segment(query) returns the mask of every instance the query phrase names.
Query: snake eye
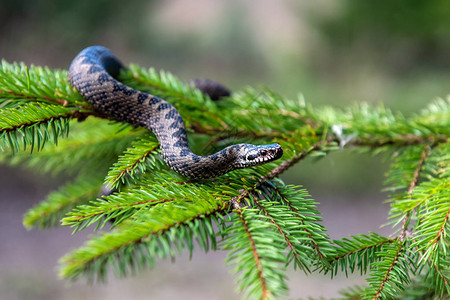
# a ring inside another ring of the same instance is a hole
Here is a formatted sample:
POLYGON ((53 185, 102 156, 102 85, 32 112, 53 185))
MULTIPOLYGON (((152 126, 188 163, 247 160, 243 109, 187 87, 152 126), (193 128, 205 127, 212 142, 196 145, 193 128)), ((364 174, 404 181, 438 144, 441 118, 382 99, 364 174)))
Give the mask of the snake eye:
POLYGON ((259 151, 260 155, 265 156, 267 155, 267 150, 262 149, 262 150, 259 151))

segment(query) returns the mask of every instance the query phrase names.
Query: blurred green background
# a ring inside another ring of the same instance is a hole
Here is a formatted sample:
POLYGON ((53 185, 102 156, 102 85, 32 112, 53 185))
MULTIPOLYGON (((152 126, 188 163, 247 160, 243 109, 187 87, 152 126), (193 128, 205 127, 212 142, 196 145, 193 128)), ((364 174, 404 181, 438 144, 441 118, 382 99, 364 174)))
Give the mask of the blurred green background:
MULTIPOLYGON (((450 90, 450 0, 403 0, 381 1, 342 0, 290 1, 267 0, 251 1, 223 0, 118 1, 69 0, 1 0, 0 5, 0 57, 10 62, 16 61, 59 68, 67 68, 72 58, 84 47, 95 44, 107 46, 126 64, 133 62, 142 66, 168 70, 183 79, 206 77, 215 79, 236 90, 249 86, 266 86, 287 97, 296 98, 300 92, 313 106, 329 105, 343 107, 359 102, 379 103, 408 115, 417 112, 436 97, 446 97, 450 90)), ((187 299, 239 299, 233 292, 232 278, 222 264, 223 254, 219 253, 204 256, 198 253, 190 264, 185 256, 175 265, 164 263, 158 269, 124 281, 113 280, 111 285, 90 287, 80 283, 67 289, 64 282, 58 281, 54 267, 58 258, 72 248, 82 244, 83 234, 71 237, 68 229, 26 232, 21 226, 21 215, 56 185, 58 180, 22 170, 2 167, 0 178, 0 295, 7 295, 7 299, 138 299, 176 299, 179 292, 187 299)), ((285 175, 286 182, 304 185, 320 205, 330 235, 335 238, 370 230, 390 234, 390 228, 378 229, 385 221, 388 208, 382 201, 388 196, 380 192, 387 165, 381 158, 346 151, 333 154, 317 162, 307 160, 285 175)), ((335 296, 340 285, 351 285, 354 281, 341 278, 330 283, 328 277, 314 276, 306 277, 293 273, 290 284, 292 296, 335 296)))

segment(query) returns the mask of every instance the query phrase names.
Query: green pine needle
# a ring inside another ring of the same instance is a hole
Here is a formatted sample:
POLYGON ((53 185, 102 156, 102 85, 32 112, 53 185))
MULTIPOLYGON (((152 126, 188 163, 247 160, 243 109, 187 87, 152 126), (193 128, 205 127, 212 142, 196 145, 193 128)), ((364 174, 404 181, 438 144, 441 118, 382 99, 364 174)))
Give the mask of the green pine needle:
POLYGON ((316 203, 311 199, 306 190, 293 186, 276 186, 268 184, 262 188, 262 192, 250 198, 251 206, 259 208, 259 213, 269 219, 276 227, 285 241, 285 247, 288 248, 288 263, 294 262, 294 268, 298 267, 309 274, 311 266, 318 264, 323 264, 328 267, 326 257, 330 256, 333 250, 329 239, 325 233, 326 229, 318 223, 322 220, 316 208, 316 203))
POLYGON ((223 248, 229 250, 227 261, 229 264, 234 266, 233 272, 238 274, 237 281, 239 282, 238 291, 243 291, 245 297, 250 297, 256 299, 276 299, 285 294, 287 291, 285 268, 287 261, 287 257, 283 254, 284 248, 279 246, 284 244, 284 239, 278 233, 276 227, 263 216, 259 214, 257 210, 248 208, 244 208, 235 211, 231 218, 233 225, 228 227, 226 233, 227 234, 223 248))
POLYGON ((2 60, 0 67, 0 109, 9 108, 15 108, 26 103, 35 102, 46 104, 58 105, 79 110, 84 109, 90 109, 90 105, 67 83, 67 71, 54 70, 44 67, 39 67, 33 66, 29 67, 22 63, 17 63, 11 64, 2 60))
MULTIPOLYGON (((351 236, 351 238, 344 238, 340 240, 333 240, 336 245, 335 249, 336 255, 330 259, 330 263, 332 266, 331 272, 332 276, 336 275, 340 271, 344 272, 348 277, 348 273, 352 273, 358 270, 361 275, 365 274, 373 263, 378 260, 376 253, 382 251, 384 245, 394 243, 395 241, 372 232, 368 235, 351 236)), ((326 268, 324 271, 329 272, 326 268)))
POLYGON ((381 250, 375 254, 377 259, 377 261, 371 264, 370 277, 366 278, 369 285, 363 293, 363 299, 391 299, 395 297, 399 291, 403 290, 406 285, 410 283, 410 272, 414 267, 414 263, 412 258, 413 254, 409 252, 407 243, 399 241, 394 241, 396 242, 384 244, 381 250))
MULTIPOLYGON (((92 239, 84 246, 67 255, 62 259, 61 276, 72 280, 84 275, 90 280, 105 280, 108 269, 112 268, 117 276, 124 276, 148 266, 153 267, 155 259, 174 258, 176 254, 187 247, 191 253, 194 246, 193 240, 196 239, 201 248, 206 251, 211 247, 215 249, 216 242, 212 224, 220 219, 214 216, 221 207, 221 203, 212 198, 200 201, 184 201, 174 200, 169 202, 156 204, 150 209, 140 210, 114 230, 107 233, 103 233, 92 239)), ((65 221, 70 223, 72 219, 65 221)))
POLYGON ((130 184, 133 178, 138 175, 148 171, 153 172, 158 170, 154 168, 158 165, 160 166, 163 164, 159 158, 159 144, 156 138, 152 135, 147 135, 133 142, 127 150, 119 157, 117 162, 112 166, 106 178, 106 183, 112 188, 117 188, 120 183, 125 184, 130 184))
POLYGON ((69 121, 74 115, 73 111, 64 107, 48 104, 39 104, 29 103, 16 108, 2 109, 0 116, 0 149, 4 151, 8 150, 14 153, 23 150, 28 150, 32 152, 34 150, 42 150, 46 142, 50 141, 57 145, 59 137, 67 137, 69 128, 69 121))

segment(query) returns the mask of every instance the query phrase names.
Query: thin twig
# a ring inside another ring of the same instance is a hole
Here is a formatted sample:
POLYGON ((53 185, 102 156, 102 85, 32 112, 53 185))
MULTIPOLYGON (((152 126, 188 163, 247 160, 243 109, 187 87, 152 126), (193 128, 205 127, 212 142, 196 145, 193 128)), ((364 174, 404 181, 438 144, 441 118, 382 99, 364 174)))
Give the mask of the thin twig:
POLYGON ((391 145, 400 146, 405 146, 425 144, 436 145, 442 143, 446 143, 450 137, 444 134, 437 134, 423 137, 412 134, 406 134, 404 135, 397 135, 393 137, 389 138, 383 137, 367 136, 362 139, 355 139, 349 142, 348 145, 357 146, 379 147, 391 145))
MULTIPOLYGON (((293 255, 295 256, 298 261, 301 261, 301 258, 296 248, 287 234, 283 231, 282 226, 281 227, 267 210, 261 203, 261 202, 257 200, 258 196, 254 193, 253 193, 255 201, 255 202, 260 208, 264 213, 266 216, 270 217, 270 221, 272 222, 279 232, 284 238, 288 246, 292 251, 293 255)), ((307 271, 310 272, 310 271, 306 264, 304 265, 307 271)), ((320 251, 318 252, 322 259, 322 257, 320 251)), ((312 238, 311 234, 309 238, 312 238)), ((312 245, 315 245, 314 241, 312 245)), ((309 233, 306 229, 305 231, 309 233)), ((301 223, 304 224, 304 222, 301 223)))
MULTIPOLYGON (((422 168, 425 161, 429 155, 431 151, 431 147, 430 146, 426 146, 425 150, 423 151, 415 169, 413 175, 413 177, 410 183, 408 190, 408 195, 410 199, 412 194, 412 193, 416 186, 419 180, 421 173, 422 168)), ((408 211, 405 215, 402 221, 402 228, 399 235, 400 239, 403 241, 407 233, 408 221, 410 217, 412 211, 408 211)))
POLYGON ((387 239, 378 243, 377 244, 368 246, 362 247, 356 250, 347 252, 347 253, 336 256, 329 259, 328 261, 330 264, 335 262, 344 257, 347 256, 357 253, 373 248, 381 246, 387 244, 391 244, 397 240, 397 238, 393 238, 395 239, 387 239))
POLYGON ((403 243, 401 243, 397 251, 396 255, 384 277, 375 295, 374 299, 380 299, 382 298, 381 294, 383 290, 384 286, 389 279, 390 274, 394 268, 394 267, 399 259, 399 256, 401 251, 403 247, 403 243))
POLYGON ((8 128, 2 128, 0 129, 0 133, 7 132, 11 132, 27 126, 34 126, 42 124, 48 124, 48 122, 53 120, 71 118, 75 116, 76 112, 69 112, 65 113, 61 113, 57 115, 49 117, 38 119, 40 120, 31 121, 26 123, 22 123, 17 125, 12 126, 8 128))
POLYGON ((0 93, 4 94, 8 94, 25 99, 38 101, 40 99, 56 104, 64 106, 67 106, 69 103, 69 101, 62 99, 56 98, 54 99, 47 96, 33 97, 28 95, 17 93, 11 90, 5 91, 0 90, 0 93))
MULTIPOLYGON (((299 218, 301 225, 305 225, 304 218, 299 214, 298 210, 294 207, 293 206, 291 202, 278 188, 275 188, 275 189, 280 197, 282 197, 284 201, 288 204, 289 208, 293 211, 298 218, 299 218)), ((311 240, 311 243, 313 248, 317 253, 321 259, 325 258, 325 256, 321 251, 317 243, 315 243, 311 232, 310 232, 306 227, 301 229, 306 232, 311 240)))
POLYGON ((137 159, 130 165, 123 170, 111 181, 111 185, 113 185, 117 183, 123 176, 129 174, 130 171, 135 168, 136 165, 138 165, 138 163, 145 159, 157 149, 159 148, 159 145, 154 147, 147 151, 137 159))
POLYGON ((241 208, 237 202, 232 202, 234 207, 246 231, 247 235, 247 237, 251 245, 252 253, 255 261, 257 272, 258 270, 258 276, 261 282, 262 294, 261 300, 262 299, 267 299, 271 293, 268 291, 265 276, 264 278, 262 270, 263 272, 261 261, 258 253, 256 248, 256 244, 253 238, 252 239, 252 234, 248 225, 247 222, 243 216, 243 213, 241 208))

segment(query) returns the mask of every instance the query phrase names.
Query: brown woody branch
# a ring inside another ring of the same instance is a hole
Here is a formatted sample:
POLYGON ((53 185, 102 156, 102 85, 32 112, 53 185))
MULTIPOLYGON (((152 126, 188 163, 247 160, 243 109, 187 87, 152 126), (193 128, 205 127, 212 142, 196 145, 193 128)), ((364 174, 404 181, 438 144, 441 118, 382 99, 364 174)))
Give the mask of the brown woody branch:
POLYGON ((403 247, 403 243, 400 243, 396 255, 384 277, 375 295, 374 299, 381 299, 382 297, 381 293, 383 292, 384 285, 389 281, 389 277, 397 262, 399 258, 400 254, 401 251, 403 247))
POLYGON ((70 102, 64 99, 55 98, 51 98, 47 96, 34 97, 27 95, 18 93, 10 90, 6 91, 4 91, 0 90, 0 93, 3 94, 9 94, 19 98, 23 98, 23 99, 39 101, 41 99, 56 104, 64 106, 67 106, 69 103, 70 102))
MULTIPOLYGON (((425 150, 423 151, 415 169, 413 175, 413 177, 410 183, 408 190, 408 196, 411 197, 411 195, 419 180, 422 168, 431 151, 431 147, 430 146, 426 146, 425 150)), ((406 233, 407 233, 408 221, 412 211, 408 211, 405 215, 402 221, 402 228, 400 233, 399 236, 401 240, 404 240, 406 233)))
POLYGON ((256 244, 253 238, 249 227, 247 223, 247 222, 243 216, 243 213, 241 208, 238 203, 232 200, 235 209, 246 231, 248 240, 249 240, 251 246, 252 252, 255 262, 258 273, 258 276, 260 280, 262 289, 262 295, 261 299, 268 299, 271 294, 269 290, 268 292, 266 281, 264 276, 263 275, 262 270, 262 266, 259 255, 258 255, 256 247, 256 244))

